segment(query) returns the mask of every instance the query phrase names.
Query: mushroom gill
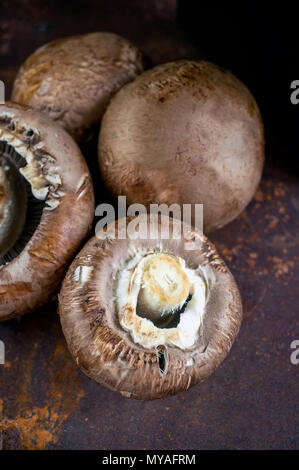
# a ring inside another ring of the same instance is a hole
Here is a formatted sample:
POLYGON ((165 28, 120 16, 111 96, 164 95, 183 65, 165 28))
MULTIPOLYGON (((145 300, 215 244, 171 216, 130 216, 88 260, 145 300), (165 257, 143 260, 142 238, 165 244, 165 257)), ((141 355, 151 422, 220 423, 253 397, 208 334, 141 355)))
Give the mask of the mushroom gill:
POLYGON ((11 261, 20 253, 35 231, 40 221, 45 202, 38 199, 33 195, 31 186, 21 172, 26 165, 26 160, 15 150, 13 146, 4 141, 0 141, 0 266, 11 261))

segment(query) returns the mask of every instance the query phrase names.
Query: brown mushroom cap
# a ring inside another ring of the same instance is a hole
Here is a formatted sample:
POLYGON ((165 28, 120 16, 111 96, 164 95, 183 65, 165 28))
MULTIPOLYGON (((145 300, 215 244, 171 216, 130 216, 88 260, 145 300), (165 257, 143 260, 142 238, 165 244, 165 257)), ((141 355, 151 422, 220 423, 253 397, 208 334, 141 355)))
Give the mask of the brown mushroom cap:
POLYGON ((229 72, 205 61, 178 61, 157 66, 139 76, 131 83, 124 86, 113 98, 102 120, 99 141, 99 163, 104 182, 114 196, 126 195, 128 204, 141 203, 147 206, 153 203, 203 204, 204 231, 208 233, 230 222, 242 211, 252 198, 261 177, 264 159, 264 145, 263 126, 257 104, 246 86, 229 72))
POLYGON ((47 114, 53 119, 57 121, 78 141, 82 141, 86 130, 99 122, 111 96, 123 85, 133 79, 143 71, 143 59, 141 54, 135 46, 125 39, 115 34, 104 32, 97 32, 83 35, 68 37, 48 43, 37 50, 27 59, 20 69, 15 81, 12 94, 12 100, 22 104, 26 104, 47 114))
MULTIPOLYGON (((157 239, 111 239, 101 240, 94 236, 76 257, 66 275, 59 297, 59 310, 62 327, 70 351, 78 366, 90 377, 102 385, 127 397, 148 400, 159 398, 183 391, 207 378, 223 360, 228 353, 238 332, 242 316, 242 306, 239 292, 232 275, 207 238, 190 228, 190 232, 193 238, 201 243, 193 251, 185 250, 185 242, 191 239, 188 234, 179 239, 165 238, 164 227, 160 222, 157 239), (168 345, 159 347, 145 348, 133 340, 131 335, 121 327, 116 309, 115 292, 115 285, 119 268, 137 250, 152 249, 158 246, 164 252, 184 259, 188 267, 194 269, 199 265, 211 269, 214 280, 211 286, 198 341, 190 348, 184 349, 168 345), (165 369, 161 374, 161 356, 165 369)), ((174 225, 182 222, 170 219, 170 234, 174 225)), ((125 219, 127 226, 134 217, 125 219)))
POLYGON ((60 283, 68 263, 90 230, 94 214, 94 199, 91 178, 85 161, 78 147, 70 136, 62 128, 47 117, 32 109, 11 103, 0 106, 0 144, 10 146, 27 164, 19 170, 30 184, 33 195, 45 201, 45 206, 42 211, 40 221, 32 236, 21 252, 11 261, 0 266, 0 321, 31 311, 50 300, 60 283))

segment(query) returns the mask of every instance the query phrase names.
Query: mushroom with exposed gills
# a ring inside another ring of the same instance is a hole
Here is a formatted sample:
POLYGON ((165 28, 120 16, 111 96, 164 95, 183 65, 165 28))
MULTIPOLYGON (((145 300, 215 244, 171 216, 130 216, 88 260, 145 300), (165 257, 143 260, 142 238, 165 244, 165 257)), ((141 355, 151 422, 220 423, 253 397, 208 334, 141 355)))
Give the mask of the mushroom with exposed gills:
POLYGON ((44 115, 27 107, 12 103, 0 104, 0 321, 24 314, 33 310, 51 300, 60 283, 68 264, 90 231, 94 213, 94 199, 92 183, 87 165, 77 145, 63 128, 44 115))
MULTIPOLYGON (((146 400, 157 399, 183 391, 207 378, 226 357, 238 332, 242 316, 242 306, 239 292, 232 275, 212 244, 204 235, 176 219, 167 218, 168 227, 163 223, 165 215, 155 222, 157 230, 154 237, 131 238, 117 237, 119 225, 116 225, 116 237, 112 236, 111 225, 107 227, 106 237, 95 236, 90 239, 72 263, 63 282, 59 298, 59 310, 62 327, 70 351, 78 366, 90 377, 102 385, 127 397, 146 400), (194 246, 186 250, 190 240, 194 240, 194 246), (181 230, 182 237, 172 237, 176 233, 181 230)), ((150 216, 144 214, 140 217, 147 225, 152 224, 150 216)), ((137 218, 125 218, 126 227, 137 218)))

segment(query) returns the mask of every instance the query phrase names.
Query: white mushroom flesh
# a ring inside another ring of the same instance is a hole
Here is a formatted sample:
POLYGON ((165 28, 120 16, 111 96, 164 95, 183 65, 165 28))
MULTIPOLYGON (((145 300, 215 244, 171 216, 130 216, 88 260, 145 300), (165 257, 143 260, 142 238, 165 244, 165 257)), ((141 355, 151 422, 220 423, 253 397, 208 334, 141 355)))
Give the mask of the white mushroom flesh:
POLYGON ((116 306, 119 320, 122 328, 130 334, 134 342, 139 344, 146 348, 151 348, 163 345, 175 346, 183 350, 192 348, 198 340, 208 294, 207 287, 205 268, 200 266, 195 269, 187 268, 183 259, 177 256, 163 252, 157 248, 149 251, 139 251, 120 268, 116 281, 116 306), (182 309, 176 327, 162 328, 155 325, 156 320, 166 315, 171 315, 182 309), (185 309, 181 308, 185 305, 185 309))

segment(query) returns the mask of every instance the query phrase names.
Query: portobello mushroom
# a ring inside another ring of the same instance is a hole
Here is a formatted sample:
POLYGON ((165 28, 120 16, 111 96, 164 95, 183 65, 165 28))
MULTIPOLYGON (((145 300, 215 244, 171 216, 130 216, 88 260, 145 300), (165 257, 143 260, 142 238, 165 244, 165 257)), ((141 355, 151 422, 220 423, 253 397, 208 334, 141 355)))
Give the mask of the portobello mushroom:
POLYGON ((33 310, 51 300, 60 283, 68 264, 91 229, 94 213, 94 200, 93 189, 89 171, 79 148, 63 128, 44 115, 27 107, 11 103, 0 105, 0 320, 5 320, 33 310))
MULTIPOLYGON (((207 378, 226 357, 238 332, 242 316, 242 306, 239 292, 233 277, 211 242, 202 234, 178 220, 169 218, 166 224, 164 215, 155 221, 156 237, 147 236, 139 238, 119 236, 123 228, 116 224, 116 237, 112 236, 110 230, 115 225, 108 225, 104 238, 97 235, 90 239, 72 263, 64 279, 59 297, 59 310, 62 327, 71 354, 81 370, 98 383, 126 397, 145 400, 157 399, 184 391, 207 378), (182 237, 173 237, 179 230, 182 237)), ((148 225, 153 224, 148 215, 140 215, 138 222, 148 225)), ((126 232, 132 223, 136 224, 136 217, 124 218, 126 232)))

